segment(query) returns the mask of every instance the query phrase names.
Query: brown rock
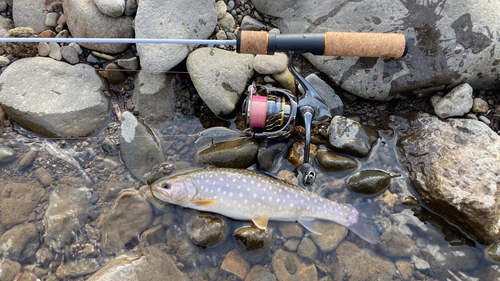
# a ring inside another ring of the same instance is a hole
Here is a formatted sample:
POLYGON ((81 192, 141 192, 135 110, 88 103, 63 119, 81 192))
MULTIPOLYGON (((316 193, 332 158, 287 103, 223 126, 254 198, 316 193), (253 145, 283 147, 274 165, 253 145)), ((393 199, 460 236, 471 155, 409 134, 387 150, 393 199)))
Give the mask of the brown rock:
POLYGON ((241 279, 245 279, 246 276, 250 268, 250 264, 243 258, 234 250, 228 253, 222 263, 221 268, 225 271, 235 275, 236 276, 241 279))
POLYGON ((10 229, 15 225, 27 221, 30 214, 37 206, 40 200, 42 199, 45 192, 41 186, 35 183, 8 183, 0 183, 0 222, 6 229, 10 229))
POLYGON ((18 165, 19 163, 19 169, 22 170, 31 167, 38 153, 38 149, 33 149, 32 147, 29 151, 22 156, 21 156, 18 165))
POLYGON ((148 202, 138 191, 132 190, 128 190, 122 192, 117 199, 112 209, 107 217, 106 217, 103 225, 101 234, 102 240, 101 244, 104 251, 109 254, 112 254, 117 252, 124 248, 127 243, 144 231, 148 227, 152 220, 152 208, 148 202))
POLYGON ((333 222, 324 221, 320 221, 318 228, 322 235, 318 235, 311 233, 311 238, 314 242, 323 252, 327 252, 331 251, 336 248, 341 241, 345 238, 348 232, 347 228, 333 222))
POLYGON ((280 281, 308 280, 313 281, 318 281, 316 266, 312 264, 306 262, 302 259, 295 253, 291 253, 278 249, 274 254, 272 258, 272 265, 277 278, 280 281))
POLYGON ((34 255, 38 249, 39 245, 39 234, 37 229, 34 224, 30 223, 19 225, 14 227, 6 232, 0 239, 0 256, 3 256, 5 258, 14 258, 22 260, 28 259, 34 255))
MULTIPOLYGON (((21 43, 17 42, 3 42, 4 49, 9 53, 15 56, 20 57, 31 57, 36 56, 37 52, 37 48, 38 44, 34 42, 25 42, 21 43)), ((5 35, 5 37, 35 37, 35 31, 30 27, 18 27, 9 30, 5 35)))
POLYGON ((275 275, 264 268, 263 266, 259 265, 255 265, 255 266, 251 268, 247 275, 245 279, 245 281, 259 281, 263 280, 270 281, 275 281, 277 280, 275 275))
MULTIPOLYGON (((288 156, 288 159, 291 163, 297 167, 301 166, 304 162, 304 152, 305 142, 294 142, 288 156)), ((312 162, 316 154, 317 149, 317 145, 310 145, 309 163, 313 163, 312 162)))
POLYGON ((52 177, 51 175, 45 168, 41 167, 34 171, 34 174, 35 178, 40 185, 45 188, 46 187, 50 186, 52 183, 52 177))
POLYGON ((140 245, 143 247, 154 245, 158 243, 164 243, 166 242, 165 229, 162 225, 158 225, 143 232, 140 239, 140 245))
POLYGON ((20 273, 21 269, 21 265, 17 262, 6 259, 2 259, 0 263, 0 280, 13 280, 16 275, 20 273))
POLYGON ((489 110, 489 106, 487 102, 484 100, 480 98, 475 98, 474 97, 473 102, 472 112, 479 113, 484 113, 488 111, 489 110))
POLYGON ((416 246, 414 241, 399 229, 397 226, 391 225, 385 231, 380 238, 381 242, 378 246, 379 250, 384 254, 390 257, 394 257, 398 258, 403 257, 410 257, 414 255, 418 255, 419 251, 416 246))
POLYGON ((51 30, 46 30, 42 32, 37 36, 44 38, 53 38, 55 37, 55 33, 51 30))
POLYGON ((280 223, 278 227, 280 231, 282 236, 285 238, 296 237, 301 238, 303 235, 303 227, 296 223, 291 222, 293 223, 280 223))

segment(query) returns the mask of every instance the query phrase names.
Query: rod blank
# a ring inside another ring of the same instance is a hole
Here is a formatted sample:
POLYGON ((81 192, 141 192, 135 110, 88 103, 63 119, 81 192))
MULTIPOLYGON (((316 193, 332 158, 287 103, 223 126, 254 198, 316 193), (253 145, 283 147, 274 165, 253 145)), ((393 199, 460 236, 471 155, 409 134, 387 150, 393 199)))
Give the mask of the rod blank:
POLYGON ((221 45, 219 44, 228 45, 236 45, 236 40, 221 40, 187 39, 161 39, 139 38, 56 38, 34 37, 25 38, 15 37, 3 37, 5 38, 0 38, 0 42, 46 42, 69 43, 130 43, 134 44, 139 43, 155 43, 178 44, 208 44, 221 45))

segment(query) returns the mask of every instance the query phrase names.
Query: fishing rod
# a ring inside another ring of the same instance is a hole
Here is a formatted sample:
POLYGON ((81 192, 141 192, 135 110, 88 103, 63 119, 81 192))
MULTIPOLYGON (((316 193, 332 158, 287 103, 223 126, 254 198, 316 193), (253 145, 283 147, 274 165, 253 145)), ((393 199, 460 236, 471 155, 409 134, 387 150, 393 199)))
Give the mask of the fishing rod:
POLYGON ((404 35, 393 33, 363 33, 333 32, 298 34, 276 34, 263 31, 253 31, 239 30, 236 40, 182 39, 115 38, 12 38, 14 37, 0 38, 0 42, 51 42, 68 43, 72 42, 81 43, 143 43, 233 45, 238 53, 272 55, 276 52, 285 52, 289 54, 289 62, 288 69, 305 90, 305 94, 295 97, 289 90, 268 87, 261 85, 252 85, 248 87, 247 96, 243 104, 243 118, 246 127, 254 132, 252 137, 259 138, 285 138, 290 135, 298 115, 305 127, 306 133, 304 155, 304 164, 298 169, 302 174, 303 184, 307 186, 312 184, 315 180, 316 174, 315 170, 309 162, 310 134, 311 125, 315 125, 328 121, 331 117, 328 107, 323 99, 315 90, 293 67, 292 55, 296 53, 310 53, 314 55, 335 56, 380 57, 390 57, 397 58, 405 56, 408 50, 408 46, 404 35))

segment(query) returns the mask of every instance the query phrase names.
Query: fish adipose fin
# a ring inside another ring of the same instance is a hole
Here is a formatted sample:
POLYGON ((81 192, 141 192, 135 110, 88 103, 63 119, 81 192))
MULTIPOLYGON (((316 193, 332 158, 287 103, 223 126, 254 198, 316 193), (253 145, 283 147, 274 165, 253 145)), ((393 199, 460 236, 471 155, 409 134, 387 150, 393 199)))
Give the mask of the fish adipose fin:
POLYGON ((217 199, 207 199, 205 200, 192 200, 191 203, 195 204, 197 206, 205 206, 210 204, 216 200, 217 199))
POLYGON ((260 215, 254 214, 251 219, 256 226, 261 229, 266 229, 268 224, 269 216, 267 215, 260 215))
POLYGON ((378 206, 374 203, 356 203, 351 206, 355 207, 358 212, 358 217, 356 222, 349 226, 346 227, 355 233, 363 239, 368 242, 372 244, 376 244, 380 243, 380 234, 372 219, 372 215, 377 213, 378 206))
POLYGON ((318 235, 322 235, 319 228, 319 220, 313 219, 299 219, 298 222, 301 225, 312 233, 318 235))

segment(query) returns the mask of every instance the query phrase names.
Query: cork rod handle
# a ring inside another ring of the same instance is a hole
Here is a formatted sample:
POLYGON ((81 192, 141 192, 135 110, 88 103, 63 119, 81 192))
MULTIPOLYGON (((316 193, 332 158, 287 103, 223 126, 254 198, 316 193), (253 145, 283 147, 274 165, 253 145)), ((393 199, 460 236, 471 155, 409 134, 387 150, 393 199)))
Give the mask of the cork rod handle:
POLYGON ((407 46, 404 34, 374 33, 359 33, 337 32, 314 33, 304 34, 270 34, 264 31, 243 31, 239 30, 237 38, 237 52, 241 53, 256 54, 274 54, 274 52, 284 52, 293 51, 299 53, 309 52, 315 55, 336 56, 380 57, 401 57, 405 55, 407 51, 407 46))

